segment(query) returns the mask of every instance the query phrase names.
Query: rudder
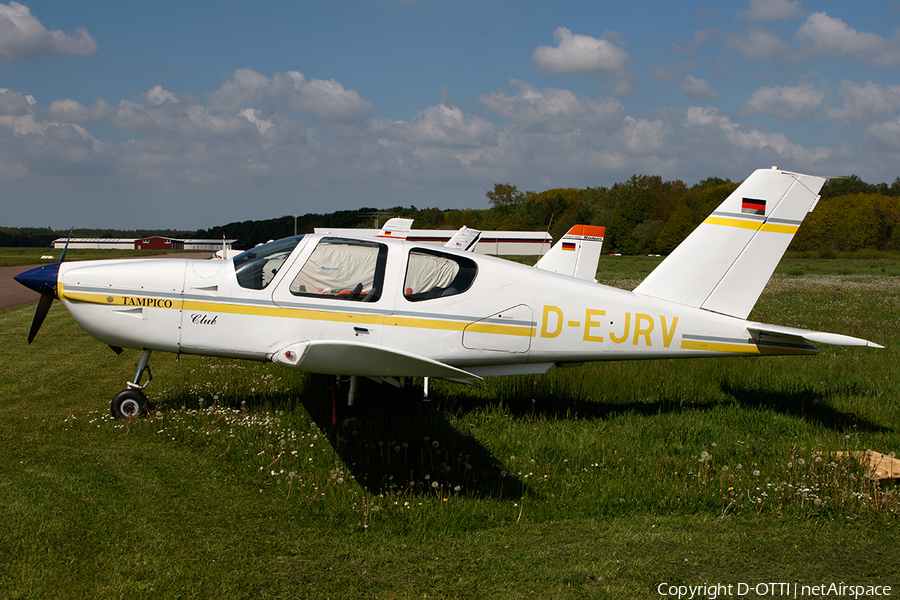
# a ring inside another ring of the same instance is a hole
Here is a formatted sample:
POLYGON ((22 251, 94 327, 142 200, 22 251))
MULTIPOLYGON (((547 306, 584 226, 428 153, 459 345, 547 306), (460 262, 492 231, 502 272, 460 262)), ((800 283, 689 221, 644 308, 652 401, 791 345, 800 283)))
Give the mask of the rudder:
POLYGON ((633 292, 744 319, 750 312, 807 213, 811 212, 819 198, 818 193, 827 178, 788 172, 774 168, 755 171, 636 288, 633 292))

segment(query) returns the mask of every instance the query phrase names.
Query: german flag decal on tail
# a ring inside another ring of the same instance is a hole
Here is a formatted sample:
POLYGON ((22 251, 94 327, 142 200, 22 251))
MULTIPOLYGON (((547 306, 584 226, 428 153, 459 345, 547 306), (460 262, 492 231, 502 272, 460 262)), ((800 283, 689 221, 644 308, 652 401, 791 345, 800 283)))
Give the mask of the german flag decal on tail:
POLYGON ((746 214, 765 215, 766 201, 757 199, 743 198, 742 201, 742 213, 746 214))

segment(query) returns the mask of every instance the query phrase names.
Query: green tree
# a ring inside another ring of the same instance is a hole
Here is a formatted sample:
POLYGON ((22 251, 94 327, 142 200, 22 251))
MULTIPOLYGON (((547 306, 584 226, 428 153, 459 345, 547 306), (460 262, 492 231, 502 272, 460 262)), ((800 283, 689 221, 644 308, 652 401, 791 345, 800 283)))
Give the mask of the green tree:
POLYGON ((486 196, 493 208, 513 207, 517 206, 523 202, 525 198, 525 194, 517 189, 517 187, 508 183, 503 184, 497 183, 491 191, 486 192, 486 196))

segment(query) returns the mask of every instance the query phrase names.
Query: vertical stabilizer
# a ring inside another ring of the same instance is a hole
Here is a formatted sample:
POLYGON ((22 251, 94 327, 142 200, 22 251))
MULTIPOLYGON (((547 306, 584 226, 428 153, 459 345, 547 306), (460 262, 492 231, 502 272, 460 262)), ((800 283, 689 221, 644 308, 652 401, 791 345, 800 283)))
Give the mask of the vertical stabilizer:
POLYGON ((633 292, 741 318, 747 317, 807 213, 813 210, 825 178, 792 173, 773 168, 755 171, 636 288, 633 292))
POLYGON ((451 238, 444 246, 447 247, 467 251, 474 251, 475 246, 483 233, 479 230, 469 228, 464 224, 451 238))
POLYGON ((571 276, 590 281, 595 281, 596 274, 606 227, 585 225, 575 225, 536 263, 534 267, 571 276))
POLYGON ((388 220, 380 231, 377 237, 388 237, 396 239, 406 239, 414 221, 413 219, 399 218, 393 218, 388 220))

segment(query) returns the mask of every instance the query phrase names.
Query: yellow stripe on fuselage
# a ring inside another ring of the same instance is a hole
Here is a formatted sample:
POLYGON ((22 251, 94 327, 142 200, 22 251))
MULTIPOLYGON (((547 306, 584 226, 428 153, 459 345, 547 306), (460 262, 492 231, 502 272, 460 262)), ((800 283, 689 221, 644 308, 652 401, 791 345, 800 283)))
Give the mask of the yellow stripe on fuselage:
MULTIPOLYGON (((466 330, 471 332, 526 337, 535 337, 536 327, 439 319, 368 314, 270 306, 265 306, 185 300, 167 298, 168 306, 151 306, 155 308, 176 309, 195 312, 214 312, 218 313, 324 321, 456 331, 466 330)), ((66 300, 120 307, 133 307, 140 306, 125 303, 127 298, 143 298, 136 293, 135 296, 109 295, 64 291, 60 282, 59 287, 60 297, 66 300)))

